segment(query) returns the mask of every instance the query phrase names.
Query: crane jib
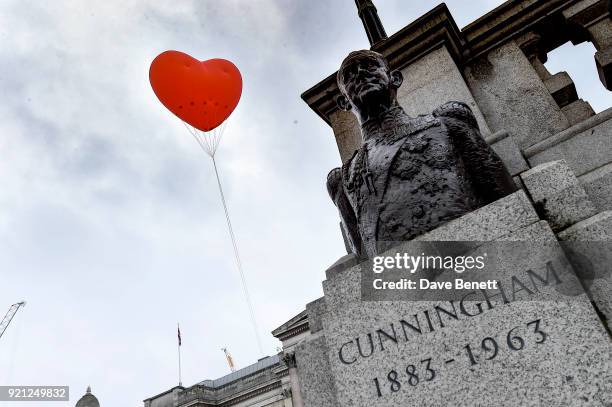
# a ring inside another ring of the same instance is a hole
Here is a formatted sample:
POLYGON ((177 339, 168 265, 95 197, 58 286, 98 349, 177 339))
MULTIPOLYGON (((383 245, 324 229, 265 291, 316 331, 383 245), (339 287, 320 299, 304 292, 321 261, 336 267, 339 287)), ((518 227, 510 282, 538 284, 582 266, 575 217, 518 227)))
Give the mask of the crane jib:
POLYGON ((25 306, 25 302, 20 302, 12 305, 9 309, 7 313, 0 323, 0 338, 1 338, 8 327, 10 323, 19 309, 24 306, 25 306))

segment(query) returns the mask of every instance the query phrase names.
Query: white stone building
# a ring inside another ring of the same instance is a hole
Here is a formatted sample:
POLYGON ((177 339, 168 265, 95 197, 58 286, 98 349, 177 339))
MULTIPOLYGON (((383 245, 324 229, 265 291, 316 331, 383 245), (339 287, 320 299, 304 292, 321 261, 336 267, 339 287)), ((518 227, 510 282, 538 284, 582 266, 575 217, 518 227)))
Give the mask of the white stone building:
POLYGON ((144 400, 144 407, 199 407, 226 406, 249 407, 292 407, 288 370, 278 354, 263 358, 253 364, 214 380, 205 380, 188 387, 178 386, 144 400))

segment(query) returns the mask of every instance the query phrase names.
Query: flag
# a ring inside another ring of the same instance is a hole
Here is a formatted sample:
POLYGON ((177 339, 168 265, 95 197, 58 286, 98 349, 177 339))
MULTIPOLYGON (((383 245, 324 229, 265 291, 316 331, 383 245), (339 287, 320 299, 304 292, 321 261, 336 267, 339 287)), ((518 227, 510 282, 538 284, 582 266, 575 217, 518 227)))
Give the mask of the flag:
POLYGON ((182 343, 181 339, 181 335, 180 328, 177 323, 178 337, 178 346, 180 347, 182 343))

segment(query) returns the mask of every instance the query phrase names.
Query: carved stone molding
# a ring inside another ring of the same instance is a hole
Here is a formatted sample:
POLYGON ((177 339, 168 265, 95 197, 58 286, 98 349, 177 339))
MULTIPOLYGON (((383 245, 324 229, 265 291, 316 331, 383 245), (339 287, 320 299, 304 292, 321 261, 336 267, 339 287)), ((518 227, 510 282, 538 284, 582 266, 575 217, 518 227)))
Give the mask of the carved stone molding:
POLYGON ((283 354, 282 359, 282 360, 289 369, 297 367, 296 358, 295 359, 295 355, 292 351, 291 353, 288 352, 283 354))

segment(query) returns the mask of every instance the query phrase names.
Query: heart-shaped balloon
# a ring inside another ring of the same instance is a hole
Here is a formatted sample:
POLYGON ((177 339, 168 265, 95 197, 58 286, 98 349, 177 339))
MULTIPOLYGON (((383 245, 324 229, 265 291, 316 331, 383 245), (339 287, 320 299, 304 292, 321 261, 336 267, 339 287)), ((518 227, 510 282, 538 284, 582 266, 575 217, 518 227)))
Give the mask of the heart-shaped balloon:
POLYGON ((212 59, 204 61, 200 61, 184 53, 177 51, 165 51, 156 57, 151 64, 149 74, 150 83, 156 95, 164 106, 185 122, 202 131, 209 131, 215 128, 228 118, 238 104, 242 90, 242 78, 238 69, 232 62, 222 59, 212 59))

